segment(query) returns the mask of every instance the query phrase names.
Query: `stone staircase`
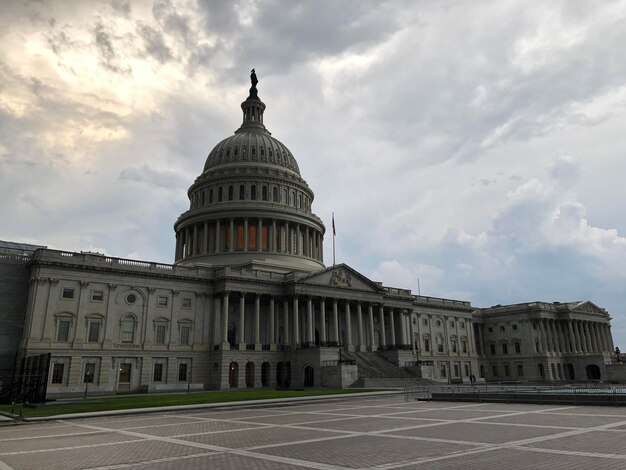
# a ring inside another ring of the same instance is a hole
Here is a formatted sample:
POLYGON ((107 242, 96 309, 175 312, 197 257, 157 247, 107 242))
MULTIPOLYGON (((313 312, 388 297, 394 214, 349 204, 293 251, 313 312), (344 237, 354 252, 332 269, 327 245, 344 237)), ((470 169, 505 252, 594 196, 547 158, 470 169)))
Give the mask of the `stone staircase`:
POLYGON ((391 387, 395 388, 402 387, 420 385, 430 385, 434 383, 433 381, 419 378, 415 373, 404 367, 399 367, 377 352, 355 352, 341 351, 341 359, 354 361, 358 367, 359 379, 351 386, 357 388, 382 388, 391 387))

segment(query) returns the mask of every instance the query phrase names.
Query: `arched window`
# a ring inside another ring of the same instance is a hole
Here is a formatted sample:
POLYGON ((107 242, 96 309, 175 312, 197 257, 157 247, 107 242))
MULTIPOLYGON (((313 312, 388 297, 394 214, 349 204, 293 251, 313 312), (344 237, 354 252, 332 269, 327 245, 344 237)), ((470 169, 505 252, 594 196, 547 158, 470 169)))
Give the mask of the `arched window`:
POLYGON ((237 156, 238 154, 238 147, 235 147, 234 150, 234 156, 237 156))
POLYGON ((276 187, 274 187, 272 193, 272 198, 273 202, 278 202, 278 188, 276 187))
POLYGON ((244 200, 245 196, 245 185, 240 185, 239 188, 239 200, 244 200))
POLYGON ((134 339, 135 326, 136 322, 133 316, 130 315, 123 318, 121 324, 121 343, 133 343, 134 339))
POLYGON ((201 203, 203 207, 205 204, 205 191, 202 191, 201 196, 201 203))
POLYGON ((289 205, 293 206, 295 202, 295 192, 291 192, 289 201, 289 205))
POLYGON ((232 185, 228 187, 228 200, 230 201, 234 199, 234 189, 232 185))
POLYGON ((213 188, 209 189, 209 204, 213 203, 213 189, 211 189, 213 188))
POLYGON ((302 195, 298 194, 297 199, 297 208, 301 208, 301 196, 302 195))
POLYGON ((268 199, 268 190, 267 186, 263 186, 262 189, 262 199, 263 201, 267 201, 268 199))
POLYGON ((283 192, 283 201, 282 201, 284 204, 288 204, 288 193, 287 189, 284 189, 283 192))
POLYGON ((222 202, 223 196, 223 189, 224 188, 220 187, 218 189, 218 202, 222 202))
POLYGON ((257 197, 256 192, 256 187, 257 186, 253 185, 251 187, 251 200, 256 200, 257 197))

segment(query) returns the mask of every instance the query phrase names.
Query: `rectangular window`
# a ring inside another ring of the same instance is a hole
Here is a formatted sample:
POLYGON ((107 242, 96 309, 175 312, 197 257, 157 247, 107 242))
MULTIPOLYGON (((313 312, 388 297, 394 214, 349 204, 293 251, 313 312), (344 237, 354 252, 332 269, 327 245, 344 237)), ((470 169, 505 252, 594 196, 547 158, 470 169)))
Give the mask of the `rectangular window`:
POLYGON ((497 365, 493 365, 492 368, 492 374, 495 378, 496 377, 498 376, 498 372, 497 365))
POLYGON ((508 354, 508 345, 505 343, 504 343, 500 346, 502 346, 502 352, 504 355, 508 354))
POLYGON ((424 349, 426 352, 430 352, 430 347, 429 340, 430 339, 426 338, 424 340, 424 349))
POLYGON ((156 336, 155 343, 161 345, 165 344, 166 330, 166 325, 157 325, 156 330, 156 336))
POLYGON ((157 306, 162 307, 167 307, 168 305, 168 297, 164 296, 159 296, 157 300, 157 306))
POLYGON ((422 322, 423 326, 427 326, 428 325, 428 321, 427 319, 423 319, 422 322))
POLYGON ((85 366, 84 372, 83 383, 94 383, 96 367, 96 363, 86 363, 85 366))
POLYGON ((465 364, 464 366, 465 376, 468 377, 470 376, 470 368, 469 364, 465 364))
POLYGON ((74 289, 72 288, 64 288, 62 289, 61 298, 66 300, 70 300, 74 299, 74 289))
POLYGON ((462 351, 463 353, 467 353, 467 343, 466 341, 462 341, 462 351))
POLYGON ((161 363, 155 363, 154 366, 153 381, 156 382, 162 382, 163 374, 163 364, 161 363))
POLYGON ((92 343, 96 343, 99 341, 100 323, 99 321, 90 321, 89 323, 88 334, 88 342, 92 343))
POLYGON ((438 344, 438 352, 443 353, 444 351, 444 349, 443 344, 438 344))
POLYGON ((452 327, 452 329, 455 325, 454 321, 450 321, 450 327, 452 327))
POLYGON ((490 351, 491 355, 495 355, 496 353, 496 348, 495 344, 491 344, 489 345, 490 347, 490 351))
POLYGON ((60 342, 67 342, 69 339, 70 320, 61 320, 58 322, 57 341, 60 342))
POLYGON ((191 308, 192 304, 191 298, 183 298, 182 301, 182 308, 187 309, 191 308))
POLYGON ((97 290, 93 290, 91 293, 91 301, 94 302, 102 302, 103 300, 103 291, 97 290))
POLYGON ((513 325, 512 326, 512 330, 515 331, 518 329, 517 325, 515 324, 513 325))
POLYGON ((505 327, 504 326, 500 326, 500 331, 503 332, 505 331, 505 327))
POLYGON ((452 341, 452 352, 455 353, 457 352, 457 343, 456 341, 452 341))
POLYGON ((442 379, 447 377, 447 372, 445 364, 442 364, 440 367, 440 371, 442 379))
POLYGON ((510 369, 509 365, 506 365, 505 363, 504 368, 504 373, 506 377, 509 377, 510 375, 510 369))
POLYGON ((185 363, 180 363, 179 366, 178 380, 181 381, 187 381, 187 364, 185 363))
POLYGON ((454 364, 454 376, 457 377, 461 374, 458 373, 460 372, 459 370, 459 366, 458 364, 454 364))
POLYGON ((514 345, 516 354, 520 354, 521 352, 521 346, 519 342, 515 342, 514 345))
POLYGON ((188 326, 182 326, 180 330, 180 344, 183 345, 187 345, 189 344, 190 336, 190 327, 188 326))
POLYGON ((55 363, 53 366, 53 370, 51 382, 53 384, 62 384, 63 382, 64 368, 64 364, 60 363, 55 363))
POLYGON ((518 364, 517 367, 517 374, 519 377, 523 377, 524 375, 523 369, 523 365, 522 364, 518 364))
POLYGON ((488 332, 491 333, 493 332, 493 328, 492 327, 488 327, 488 332))

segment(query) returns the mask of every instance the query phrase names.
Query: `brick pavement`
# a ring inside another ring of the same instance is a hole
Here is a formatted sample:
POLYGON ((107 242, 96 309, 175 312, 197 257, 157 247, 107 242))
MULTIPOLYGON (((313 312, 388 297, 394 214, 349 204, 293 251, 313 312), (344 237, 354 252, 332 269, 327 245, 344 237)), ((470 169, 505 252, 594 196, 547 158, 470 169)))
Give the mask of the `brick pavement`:
POLYGON ((129 470, 202 469, 311 469, 332 470, 355 469, 540 469, 626 469, 626 408, 474 403, 406 402, 398 395, 379 397, 350 397, 322 402, 230 409, 185 411, 138 415, 61 420, 0 427, 0 470, 51 469, 129 470))

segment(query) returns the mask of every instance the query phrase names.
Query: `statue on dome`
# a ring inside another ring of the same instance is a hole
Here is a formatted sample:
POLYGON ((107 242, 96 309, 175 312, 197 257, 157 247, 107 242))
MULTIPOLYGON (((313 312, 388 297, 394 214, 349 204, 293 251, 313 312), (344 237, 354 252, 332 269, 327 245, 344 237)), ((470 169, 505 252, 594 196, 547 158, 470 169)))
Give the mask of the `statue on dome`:
POLYGON ((250 89, 250 94, 249 98, 258 98, 258 94, 257 96, 258 91, 256 87, 258 81, 254 67, 251 71, 250 78, 252 86, 250 89))

